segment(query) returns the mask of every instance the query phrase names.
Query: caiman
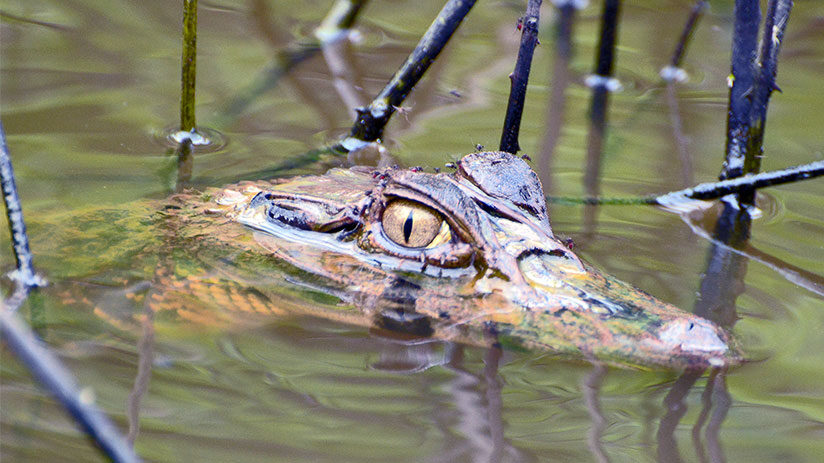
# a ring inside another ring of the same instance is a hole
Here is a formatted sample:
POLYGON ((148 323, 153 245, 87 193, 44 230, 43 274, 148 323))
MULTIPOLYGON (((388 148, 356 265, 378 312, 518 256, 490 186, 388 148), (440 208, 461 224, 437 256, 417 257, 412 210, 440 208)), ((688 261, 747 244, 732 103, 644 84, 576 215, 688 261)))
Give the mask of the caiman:
MULTIPOLYGON (((81 278, 87 286, 98 278, 72 273, 92 256, 100 261, 108 275, 118 271, 121 284, 150 290, 142 294, 132 289, 131 297, 143 297, 153 312, 196 323, 213 323, 242 314, 267 317, 300 313, 419 338, 430 338, 476 345, 498 344, 507 348, 546 351, 572 357, 645 368, 686 369, 729 366, 742 362, 742 354, 732 337, 716 324, 663 302, 592 267, 577 256, 551 230, 544 193, 536 175, 522 159, 503 152, 478 152, 463 156, 452 173, 428 173, 415 169, 334 168, 325 174, 274 181, 244 182, 200 193, 181 193, 164 201, 159 211, 156 203, 144 202, 139 213, 107 209, 62 225, 85 237, 80 241, 39 232, 33 249, 52 241, 61 248, 53 255, 69 280, 81 278), (140 271, 117 269, 110 262, 140 261, 140 271)), ((115 320, 101 306, 98 313, 115 320)))

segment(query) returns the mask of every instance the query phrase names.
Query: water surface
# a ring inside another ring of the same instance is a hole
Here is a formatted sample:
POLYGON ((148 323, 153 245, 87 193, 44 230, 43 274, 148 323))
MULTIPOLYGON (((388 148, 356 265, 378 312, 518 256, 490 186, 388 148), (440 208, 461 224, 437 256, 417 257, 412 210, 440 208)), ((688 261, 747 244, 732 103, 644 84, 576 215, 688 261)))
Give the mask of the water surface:
MULTIPOLYGON (((214 326, 157 320, 149 333, 138 323, 116 324, 117 319, 140 319, 143 306, 112 281, 142 272, 145 264, 118 253, 117 240, 85 242, 86 254, 68 263, 35 246, 36 263, 53 284, 26 305, 23 313, 126 433, 139 416, 136 451, 150 461, 819 461, 824 451, 824 336, 824 183, 815 180, 768 190, 761 196, 762 217, 754 221, 736 308, 733 330, 753 362, 722 375, 696 378, 670 373, 603 369, 538 353, 497 352, 436 342, 408 343, 352 327, 306 317, 214 326), (142 368, 148 344, 154 355, 150 375, 142 368), (115 316, 101 317, 94 305, 115 316)), ((100 206, 128 210, 134 200, 166 197, 175 184, 174 161, 161 139, 178 118, 181 13, 175 1, 4 1, 0 29, 0 109, 35 245, 75 231, 71 221, 54 220, 100 206)), ((275 53, 311 33, 332 2, 200 2, 197 110, 199 122, 226 137, 221 148, 196 155, 191 185, 199 189, 241 179, 293 159, 346 133, 352 121, 350 103, 367 101, 390 77, 438 11, 441 2, 370 2, 359 23, 360 40, 345 58, 354 77, 354 97, 341 97, 328 61, 320 54, 300 64, 271 90, 256 96, 236 117, 224 110, 263 74, 275 53)), ((717 177, 723 155, 732 4, 719 1, 702 21, 684 65, 691 79, 675 88, 675 107, 656 74, 667 60, 691 2, 635 3, 623 10, 616 69, 624 90, 612 96, 602 169, 601 194, 612 196, 665 192, 717 177), (691 167, 683 170, 678 150, 688 153, 691 167), (678 115, 682 134, 675 131, 672 116, 678 115)), ((498 145, 517 41, 521 2, 479 2, 439 61, 390 124, 385 141, 400 164, 438 167, 481 145, 498 145)), ((580 206, 554 206, 550 213, 555 232, 575 239, 577 252, 597 266, 689 311, 697 305, 717 208, 682 215, 646 206, 600 208, 594 217, 580 206)), ((547 104, 554 85, 553 10, 546 1, 520 142, 537 167, 553 145, 551 169, 540 172, 552 195, 582 196, 589 91, 580 83, 592 65, 598 27, 598 5, 580 12, 564 112, 547 104), (547 140, 547 119, 554 115, 563 121, 559 139, 547 140)), ((821 159, 824 146, 822 20, 816 2, 798 1, 793 11, 779 65, 779 87, 770 106, 763 169, 775 169, 821 159)), ((5 347, 0 368, 0 455, 4 461, 96 461, 102 458, 49 396, 44 394, 5 347)), ((325 158, 273 172, 278 176, 321 172, 343 160, 325 158)), ((7 237, 2 233, 0 248, 4 273, 13 266, 7 237)))

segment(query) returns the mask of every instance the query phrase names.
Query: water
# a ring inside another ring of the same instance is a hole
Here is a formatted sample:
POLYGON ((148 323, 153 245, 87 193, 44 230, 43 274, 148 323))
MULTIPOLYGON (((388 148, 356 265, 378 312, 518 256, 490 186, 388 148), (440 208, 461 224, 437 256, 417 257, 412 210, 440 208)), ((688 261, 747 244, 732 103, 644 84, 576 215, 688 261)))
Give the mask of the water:
MULTIPOLYGON (((491 352, 439 343, 409 344, 352 327, 308 318, 273 319, 253 325, 210 326, 157 320, 150 332, 139 323, 120 323, 142 309, 109 280, 143 266, 110 248, 107 259, 72 267, 35 248, 36 262, 54 283, 22 312, 126 433, 131 409, 139 411, 136 450, 149 461, 817 461, 824 452, 824 342, 819 328, 824 322, 824 182, 815 180, 766 190, 760 200, 763 215, 754 222, 734 332, 754 362, 717 377, 689 378, 670 373, 600 369, 538 353, 491 352), (90 304, 65 304, 65 292, 88 298, 90 304), (151 375, 144 370, 147 344, 153 352, 151 375), (92 312, 93 305, 106 307, 109 319, 92 312)), ((71 232, 61 218, 97 205, 123 206, 137 199, 166 197, 176 176, 164 137, 178 117, 180 12, 175 2, 21 1, 4 1, 0 26, 0 108, 35 243, 71 232)), ((218 148, 195 156, 193 186, 215 186, 282 163, 345 134, 352 120, 324 57, 316 55, 255 100, 237 118, 226 118, 224 108, 259 76, 275 52, 317 26, 331 2, 200 2, 197 110, 199 124, 218 131, 225 137, 218 148)), ((691 78, 674 93, 692 169, 682 170, 666 91, 657 78, 691 5, 682 3, 624 5, 616 70, 625 90, 612 96, 600 192, 612 196, 665 192, 715 178, 720 167, 724 142, 731 4, 719 2, 701 22, 684 64, 691 78)), ((395 156, 406 165, 441 166, 480 144, 497 147, 518 35, 519 4, 479 2, 443 56, 388 127, 386 142, 395 156)), ((555 232, 575 239, 577 251, 597 266, 683 308, 694 308, 718 208, 681 215, 647 206, 601 208, 593 224, 581 206, 553 206, 550 214, 555 232)), ((820 15, 813 2, 796 2, 781 55, 778 84, 769 112, 763 169, 775 169, 821 159, 824 56, 820 15)), ((52 399, 43 393, 4 347, 0 372, 0 455, 4 461, 95 461, 101 458, 52 399)), ((368 101, 396 69, 438 10, 440 2, 370 2, 359 22, 361 39, 354 52, 355 100, 368 101)), ((540 172, 553 195, 583 195, 582 168, 586 156, 588 91, 581 84, 594 59, 598 6, 591 6, 581 13, 562 127, 549 173, 540 172)), ((547 146, 545 135, 553 58, 551 9, 547 4, 519 143, 538 165, 547 146)), ((336 160, 326 159, 280 171, 279 176, 323 171, 336 160)), ((0 246, 4 272, 13 264, 5 233, 0 246)))

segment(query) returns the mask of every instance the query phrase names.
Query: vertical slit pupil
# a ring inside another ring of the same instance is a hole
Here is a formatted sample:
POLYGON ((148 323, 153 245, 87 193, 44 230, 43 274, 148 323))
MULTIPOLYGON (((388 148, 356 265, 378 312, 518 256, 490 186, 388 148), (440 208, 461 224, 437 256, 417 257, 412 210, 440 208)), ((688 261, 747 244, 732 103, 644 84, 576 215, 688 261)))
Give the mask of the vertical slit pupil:
POLYGON ((409 214, 404 223, 404 228, 403 230, 405 243, 409 244, 409 238, 410 238, 413 226, 413 218, 414 210, 410 209, 409 214))

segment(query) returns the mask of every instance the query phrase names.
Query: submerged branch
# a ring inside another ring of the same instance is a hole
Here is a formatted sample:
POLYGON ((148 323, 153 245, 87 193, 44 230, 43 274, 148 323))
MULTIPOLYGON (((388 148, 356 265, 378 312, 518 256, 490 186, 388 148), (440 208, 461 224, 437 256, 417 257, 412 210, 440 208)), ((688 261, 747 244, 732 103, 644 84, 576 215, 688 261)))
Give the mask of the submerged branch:
POLYGON ((44 347, 27 325, 18 318, 16 314, 1 304, 0 311, 0 330, 3 340, 16 354, 18 358, 39 382, 57 399, 113 462, 136 462, 140 460, 113 424, 86 396, 77 386, 71 374, 51 351, 44 347))
POLYGON ((29 246, 29 242, 15 179, 14 172, 7 145, 3 126, 0 121, 0 182, 2 189, 14 255, 17 263, 17 267, 13 277, 24 290, 24 298, 30 288, 45 286, 45 280, 36 274, 33 265, 33 257, 29 246))
POLYGON ((541 0, 529 0, 525 14, 521 19, 519 24, 522 28, 521 42, 514 70, 510 77, 511 84, 509 97, 499 150, 515 154, 520 150, 518 139, 526 92, 534 50, 538 42, 538 30, 541 0))

